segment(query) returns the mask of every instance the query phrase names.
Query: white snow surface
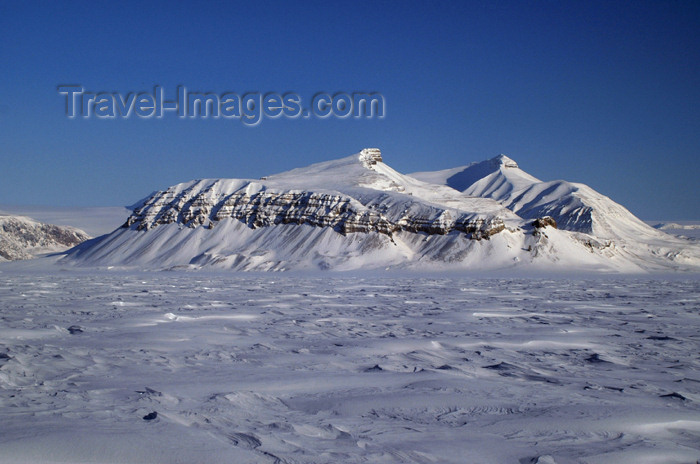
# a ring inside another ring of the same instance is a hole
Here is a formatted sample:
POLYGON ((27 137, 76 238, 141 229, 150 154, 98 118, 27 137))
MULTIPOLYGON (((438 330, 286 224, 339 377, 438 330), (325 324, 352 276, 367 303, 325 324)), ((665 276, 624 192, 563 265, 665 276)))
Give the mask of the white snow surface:
POLYGON ((372 463, 539 464, 604 463, 617 464, 694 463, 700 459, 700 336, 700 295, 697 276, 549 278, 368 273, 342 274, 170 272, 27 271, 34 262, 0 264, 0 461, 4 464, 111 463, 372 463))
POLYGON ((150 269, 215 268, 238 270, 281 270, 397 268, 450 269, 529 267, 534 269, 595 270, 606 272, 640 272, 662 270, 700 270, 700 246, 648 227, 619 205, 583 185, 560 182, 548 185, 521 171, 512 159, 502 156, 455 171, 418 175, 422 180, 399 173, 383 162, 378 150, 367 149, 355 155, 253 180, 249 179, 204 179, 182 183, 158 192, 136 204, 126 226, 75 248, 61 262, 65 265, 150 269), (533 229, 532 218, 551 214, 557 218, 571 215, 578 210, 576 221, 593 223, 592 231, 581 230, 533 229), (461 193, 458 188, 469 183, 470 187, 461 193), (464 184, 449 186, 455 178, 464 184))

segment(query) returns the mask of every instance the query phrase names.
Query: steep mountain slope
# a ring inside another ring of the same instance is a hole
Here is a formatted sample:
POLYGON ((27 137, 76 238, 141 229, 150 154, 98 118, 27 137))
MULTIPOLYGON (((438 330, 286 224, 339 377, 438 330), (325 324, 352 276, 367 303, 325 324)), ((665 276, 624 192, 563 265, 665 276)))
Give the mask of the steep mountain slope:
POLYGON ((91 238, 82 230, 66 226, 58 226, 39 222, 27 217, 6 215, 0 215, 0 261, 6 261, 30 259, 38 255, 51 252, 63 251, 91 238))
POLYGON ((413 177, 433 184, 446 185, 472 196, 493 198, 500 202, 514 191, 521 190, 541 182, 541 181, 520 169, 515 161, 504 155, 500 155, 492 159, 446 170, 416 173, 409 174, 413 177))
POLYGON ((653 238, 666 238, 637 218, 625 208, 585 185, 561 180, 544 182, 532 176, 519 168, 516 162, 504 155, 500 155, 492 159, 448 170, 412 174, 415 178, 449 186, 470 196, 492 198, 523 218, 532 219, 549 215, 556 220, 558 228, 592 234, 600 238, 612 239, 627 237, 631 234, 640 234, 653 238))
POLYGON ((635 259, 654 260, 658 257, 664 257, 691 265, 700 259, 700 250, 696 244, 666 234, 647 225, 622 206, 584 184, 568 182, 561 180, 544 182, 521 170, 515 161, 503 154, 491 159, 447 170, 411 174, 414 178, 449 186, 470 196, 494 199, 524 219, 534 219, 549 215, 555 220, 559 229, 584 233, 615 245, 619 251, 635 259))
POLYGON ((138 203, 122 227, 107 235, 80 245, 68 253, 62 262, 93 266, 137 266, 145 268, 206 267, 247 270, 326 269, 347 269, 391 267, 484 269, 526 265, 548 269, 554 266, 579 269, 636 271, 686 265, 684 254, 680 263, 665 255, 648 260, 617 249, 613 242, 588 234, 535 225, 531 219, 523 219, 494 199, 466 195, 446 185, 436 185, 399 173, 384 163, 378 149, 366 149, 359 153, 342 159, 320 163, 259 179, 205 179, 178 184, 150 196, 138 203))

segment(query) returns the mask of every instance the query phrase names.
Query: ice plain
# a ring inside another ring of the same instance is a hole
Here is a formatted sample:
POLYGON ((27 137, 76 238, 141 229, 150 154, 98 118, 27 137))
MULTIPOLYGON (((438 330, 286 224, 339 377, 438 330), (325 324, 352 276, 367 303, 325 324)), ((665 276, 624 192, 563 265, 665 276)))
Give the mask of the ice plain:
POLYGON ((358 273, 284 274, 177 272, 38 271, 3 265, 0 269, 0 463, 362 463, 694 463, 700 459, 700 293, 697 275, 549 277, 358 273))

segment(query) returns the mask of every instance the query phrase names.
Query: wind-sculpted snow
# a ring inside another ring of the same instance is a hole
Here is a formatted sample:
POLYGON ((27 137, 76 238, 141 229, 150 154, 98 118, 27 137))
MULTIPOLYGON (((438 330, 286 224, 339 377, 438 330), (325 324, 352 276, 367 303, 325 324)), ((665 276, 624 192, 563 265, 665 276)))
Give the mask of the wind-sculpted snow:
POLYGON ((667 464, 694 463, 700 459, 700 337, 700 298, 697 281, 616 278, 569 280, 422 276, 279 274, 61 272, 57 274, 8 272, 13 263, 0 266, 0 449, 2 464, 153 462, 175 464, 204 463, 390 463, 403 464, 552 463, 667 464))
POLYGON ((19 260, 30 259, 40 254, 50 252, 63 251, 85 241, 91 237, 81 230, 72 227, 60 226, 38 222, 28 217, 18 216, 0 215, 0 260, 19 260))

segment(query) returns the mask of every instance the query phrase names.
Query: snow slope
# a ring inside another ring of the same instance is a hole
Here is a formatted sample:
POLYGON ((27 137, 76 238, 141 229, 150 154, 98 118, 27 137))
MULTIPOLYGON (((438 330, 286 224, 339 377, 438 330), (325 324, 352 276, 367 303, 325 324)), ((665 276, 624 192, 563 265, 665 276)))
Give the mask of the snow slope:
POLYGON ((90 238, 84 231, 76 228, 42 223, 30 218, 21 216, 0 215, 0 261, 30 259, 42 254, 63 251, 76 245, 90 238))
POLYGON ((640 258, 617 248, 611 241, 587 234, 550 228, 541 231, 494 199, 466 195, 448 186, 426 182, 397 172, 385 163, 378 149, 366 149, 357 154, 258 179, 205 179, 178 184, 138 202, 124 226, 109 234, 86 243, 68 253, 63 262, 91 266, 134 266, 146 268, 209 267, 246 270, 346 269, 398 267, 443 268, 497 268, 526 265, 532 266, 627 271, 694 266, 700 262, 681 252, 672 256, 665 253, 640 258))
POLYGON ((494 199, 524 219, 534 219, 545 216, 554 218, 559 229, 581 232, 595 237, 600 240, 608 240, 627 253, 640 257, 652 255, 657 256, 662 255, 671 256, 678 252, 686 256, 685 262, 694 262, 700 258, 700 250, 696 244, 677 238, 653 228, 636 217, 624 207, 584 184, 568 182, 563 180, 541 181, 521 169, 515 161, 503 154, 491 159, 461 167, 439 171, 416 173, 410 175, 425 181, 449 186, 470 196, 494 199))
POLYGON ((520 169, 516 162, 503 154, 494 158, 462 167, 441 171, 411 174, 417 178, 447 185, 470 196, 492 198, 505 206, 521 217, 532 219, 545 216, 553 217, 560 229, 577 231, 592 234, 602 238, 616 238, 620 229, 631 229, 648 231, 649 227, 620 205, 583 184, 567 182, 562 180, 543 182, 520 169))

